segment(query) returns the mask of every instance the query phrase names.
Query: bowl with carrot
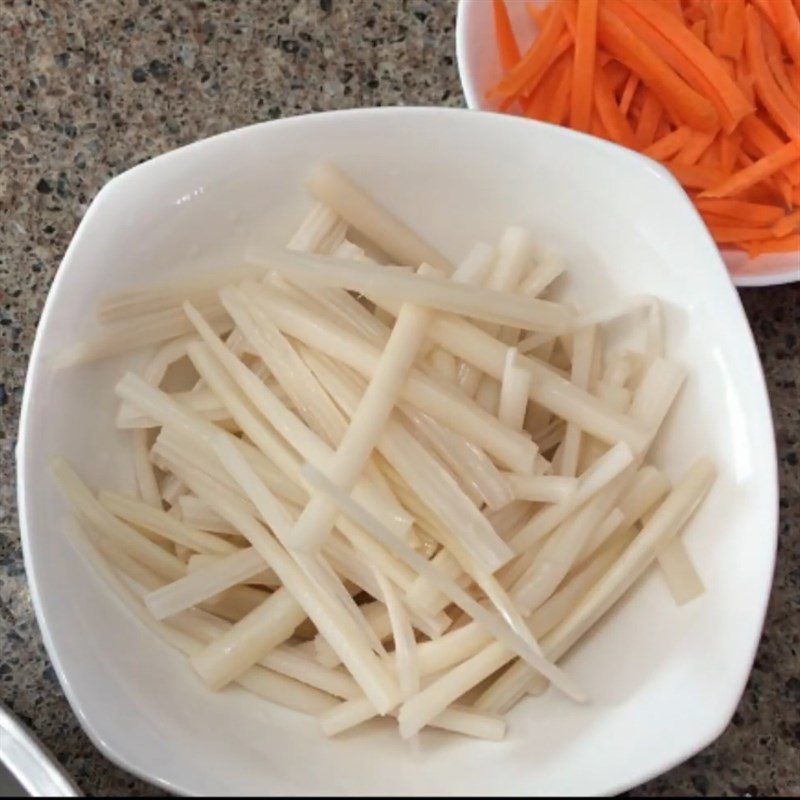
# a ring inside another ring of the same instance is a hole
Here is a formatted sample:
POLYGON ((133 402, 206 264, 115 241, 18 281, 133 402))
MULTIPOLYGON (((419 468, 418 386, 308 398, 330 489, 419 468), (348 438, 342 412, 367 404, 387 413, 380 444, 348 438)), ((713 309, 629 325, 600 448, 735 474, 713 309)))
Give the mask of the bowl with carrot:
POLYGON ((717 244, 735 283, 741 287, 779 284, 800 280, 800 2, 796 0, 497 0, 461 0, 458 13, 457 52, 461 81, 469 107, 518 115, 578 130, 635 150, 662 164, 681 183, 717 244))

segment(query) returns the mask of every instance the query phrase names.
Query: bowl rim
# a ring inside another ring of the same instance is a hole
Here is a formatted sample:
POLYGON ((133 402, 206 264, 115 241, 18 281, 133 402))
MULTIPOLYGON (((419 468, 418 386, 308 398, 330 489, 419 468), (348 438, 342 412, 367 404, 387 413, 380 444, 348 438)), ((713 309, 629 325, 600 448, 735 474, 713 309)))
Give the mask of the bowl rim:
MULTIPOLYGON (((46 365, 40 355, 47 320, 52 315, 59 289, 69 269, 65 269, 99 208, 101 199, 121 182, 137 172, 152 169, 153 164, 199 147, 210 140, 234 139, 245 131, 270 125, 287 127, 304 124, 312 117, 385 116, 421 113, 432 116, 460 116, 465 114, 502 119, 504 124, 520 124, 558 128, 562 136, 592 140, 594 145, 621 151, 629 159, 638 159, 679 189, 681 184, 663 166, 633 151, 570 129, 534 120, 518 120, 514 116, 476 109, 418 106, 387 106, 312 112, 274 120, 266 120, 219 133, 160 154, 113 177, 100 188, 81 219, 59 265, 48 292, 37 326, 24 383, 15 451, 19 525, 26 576, 33 607, 44 645, 62 689, 83 730, 97 749, 113 763, 142 780, 178 795, 188 795, 188 791, 168 778, 149 772, 103 739, 91 718, 85 713, 80 697, 74 692, 54 643, 46 620, 32 562, 28 490, 26 478, 28 439, 33 435, 31 413, 31 396, 39 375, 46 365)), ((715 741, 727 727, 746 687, 761 639, 772 589, 778 540, 779 516, 779 489, 777 460, 772 415, 768 412, 765 422, 770 435, 766 444, 771 472, 763 481, 770 490, 765 502, 770 510, 772 545, 769 550, 769 583, 760 599, 759 624, 748 654, 739 687, 732 699, 730 707, 711 731, 656 767, 632 771, 628 777, 603 791, 609 795, 628 790, 670 770, 715 741)), ((754 389, 759 393, 759 403, 770 412, 771 406, 764 375, 756 344, 739 296, 732 284, 728 283, 736 313, 744 326, 749 355, 760 379, 754 389)), ((715 247, 717 258, 716 268, 727 271, 715 247)), ((693 206, 681 190, 684 200, 696 214, 693 206)), ((703 230, 710 241, 710 236, 703 225, 703 230)))
MULTIPOLYGON (((465 18, 466 14, 464 10, 467 6, 477 5, 476 0, 458 0, 456 14, 455 37, 456 64, 460 85, 469 109, 480 111, 489 111, 482 104, 482 99, 469 73, 467 65, 469 60, 465 18)), ((760 271, 734 271, 726 269, 733 284, 738 287, 745 288, 776 286, 794 283, 800 281, 800 250, 786 252, 787 259, 792 253, 796 254, 798 265, 793 271, 792 266, 760 271)), ((721 254, 742 253, 730 248, 718 248, 721 254)), ((660 163, 641 154, 637 153, 651 163, 662 167, 660 163)))

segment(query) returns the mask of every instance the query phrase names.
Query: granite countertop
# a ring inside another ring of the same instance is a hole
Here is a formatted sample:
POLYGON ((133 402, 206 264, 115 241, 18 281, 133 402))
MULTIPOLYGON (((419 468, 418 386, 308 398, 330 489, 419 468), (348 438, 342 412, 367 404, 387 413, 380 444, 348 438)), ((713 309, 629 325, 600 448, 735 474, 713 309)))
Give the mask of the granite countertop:
MULTIPOLYGON (((402 104, 462 106, 463 102, 454 61, 454 3, 439 0, 113 0, 6 0, 0 6, 0 373, 0 698, 34 729, 89 795, 153 795, 155 790, 111 764, 92 747, 67 704, 42 645, 26 586, 16 517, 13 452, 24 377, 34 331, 50 282, 75 228, 94 195, 108 179, 143 160, 195 140, 256 121, 325 109, 402 104)), ((775 585, 766 628, 749 686, 730 725, 718 741, 684 764, 638 789, 636 795, 793 795, 800 791, 800 526, 798 301, 800 284, 741 292, 761 352, 773 405, 780 462, 781 488, 780 547, 775 585)))

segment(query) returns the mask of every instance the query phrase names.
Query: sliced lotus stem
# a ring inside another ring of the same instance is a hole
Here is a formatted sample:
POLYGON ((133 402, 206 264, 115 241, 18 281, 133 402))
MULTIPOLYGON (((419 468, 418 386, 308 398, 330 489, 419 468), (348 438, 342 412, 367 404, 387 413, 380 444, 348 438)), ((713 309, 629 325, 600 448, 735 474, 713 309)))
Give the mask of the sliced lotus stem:
MULTIPOLYGON (((536 403, 562 418, 577 425, 584 431, 606 442, 626 441, 633 446, 641 446, 647 435, 631 418, 612 409, 585 391, 575 386, 547 365, 532 358, 520 356, 522 363, 532 371, 530 398, 536 403)), ((431 339, 458 357, 470 362, 495 379, 501 379, 505 363, 506 345, 467 321, 451 316, 440 316, 430 325, 429 334, 431 339)))
POLYGON ((201 603, 230 587, 247 581, 264 572, 266 566, 264 560, 254 548, 248 547, 239 550, 216 561, 211 565, 199 570, 190 569, 187 575, 180 579, 164 586, 146 596, 145 603, 156 619, 164 619, 201 603))
MULTIPOLYGON (((427 724, 431 727, 491 741, 499 741, 504 738, 507 727, 505 720, 495 715, 479 713, 470 708, 453 704, 427 724)), ((366 698, 362 697, 341 703, 337 706, 324 712, 318 717, 322 731, 330 737, 352 729, 368 721, 376 716, 375 710, 366 698)))
POLYGON ((514 429, 522 429, 529 397, 532 374, 519 360, 519 354, 516 348, 509 348, 506 357, 500 392, 498 416, 501 422, 514 429))
MULTIPOLYGON (((622 473, 605 488, 558 526, 548 539, 527 571, 519 579, 512 589, 512 597, 524 614, 531 613, 550 597, 575 563, 593 532, 609 513, 632 476, 630 470, 622 473)), ((618 524, 621 520, 616 518, 613 523, 618 524)))
MULTIPOLYGON (((401 310, 386 346, 379 359, 375 371, 350 419, 350 423, 335 453, 325 468, 341 489, 352 490, 364 466, 372 453, 397 402, 407 375, 417 355, 431 317, 430 310, 406 304, 401 310)), ((292 547, 311 551, 318 548, 330 532, 337 513, 336 506, 325 496, 317 495, 312 497, 295 525, 292 534, 292 547)))
POLYGON ((161 496, 152 463, 149 458, 148 434, 146 430, 138 430, 133 432, 133 444, 134 466, 139 493, 145 503, 156 508, 161 508, 161 496))
MULTIPOLYGON (((512 431, 471 401, 458 395, 440 383, 416 370, 412 370, 401 393, 403 399, 440 422, 473 441, 488 453, 513 470, 519 472, 529 471, 537 449, 521 432, 512 431)), ((308 346, 336 360, 346 364, 367 377, 374 374, 380 355, 378 350, 340 327, 315 317, 290 300, 263 293, 258 298, 279 328, 308 346)), ((259 287, 254 286, 254 291, 259 292, 259 287)))
POLYGON ((609 322, 620 317, 646 309, 648 310, 659 303, 655 297, 646 295, 624 297, 593 307, 591 310, 579 313, 575 321, 575 330, 587 327, 609 322))
POLYGON ((423 263, 428 263, 448 274, 453 270, 449 262, 408 227, 332 164, 322 163, 315 168, 308 180, 308 187, 314 197, 333 210, 398 263, 416 267, 423 263))
MULTIPOLYGON (((129 614, 164 641, 190 657, 202 650, 202 644, 192 637, 153 619, 145 609, 138 596, 95 549, 85 535, 76 530, 77 526, 66 526, 71 544, 92 567, 95 574, 99 576, 129 614)), ((306 714, 319 714, 336 705, 335 699, 328 695, 292 679, 260 667, 251 667, 248 671, 237 677, 237 683, 263 698, 306 714)))
MULTIPOLYGON (((190 332, 192 327, 182 310, 178 308, 156 313, 135 322, 122 324, 95 337, 68 347, 57 355, 53 365, 60 369, 112 357, 128 351, 172 339, 190 332)), ((232 324, 223 307, 219 304, 216 308, 210 306, 205 309, 210 324, 219 334, 231 330, 232 324)))
POLYGON ((211 554, 225 555, 237 551, 236 546, 216 535, 195 529, 174 516, 140 501, 119 493, 104 491, 99 494, 98 499, 109 511, 130 524, 149 530, 173 542, 184 546, 195 552, 211 554))
POLYGON ((98 321, 107 322, 137 316, 142 316, 177 309, 188 299, 192 302, 208 300, 215 297, 217 290, 222 286, 248 279, 256 279, 264 275, 264 270, 248 265, 226 268, 198 274, 194 264, 191 274, 144 290, 126 290, 108 296, 102 301, 98 313, 98 321))
MULTIPOLYGON (((330 598, 324 587, 314 583, 288 552, 254 517, 240 513, 238 509, 209 494, 207 500, 219 513, 244 534, 278 576, 330 644, 365 693, 383 714, 393 708, 399 698, 399 689, 364 637, 363 631, 344 606, 334 598, 330 598)), ((215 442, 215 451, 220 459, 265 517, 279 540, 288 541, 293 533, 293 522, 277 499, 269 491, 233 446, 220 435, 215 442)), ((192 487, 198 497, 202 494, 192 487)), ((390 531, 389 536, 396 539, 390 531)))
POLYGON ((640 459, 647 451, 658 432, 684 382, 686 375, 685 369, 676 363, 657 357, 647 369, 636 391, 630 410, 630 416, 648 431, 648 437, 633 450, 640 459))
POLYGON ((569 696, 575 699, 583 699, 582 693, 563 672, 554 669, 509 626, 497 616, 487 611, 457 584, 441 575, 429 562, 391 534, 378 520, 312 466, 307 464, 302 468, 306 478, 329 497, 345 513, 366 529, 385 546, 394 552, 427 579, 438 583, 439 588, 446 594, 464 611, 483 626, 494 636, 533 665, 569 696))
POLYGON ((293 347, 257 304, 250 303, 242 291, 235 287, 227 287, 220 292, 221 300, 247 341, 252 345, 258 355, 286 392, 306 424, 330 444, 337 444, 347 427, 342 416, 293 347))
POLYGON ((484 451, 475 444, 423 413, 408 405, 402 404, 401 409, 415 431, 419 433, 456 476, 460 483, 473 499, 477 499, 480 504, 485 503, 491 510, 497 510, 507 506, 514 499, 511 488, 503 475, 484 451))
POLYGON ((549 534, 575 510, 608 484, 633 462, 633 454, 625 443, 621 442, 612 448, 592 465, 578 480, 578 488, 571 496, 559 503, 544 508, 535 514, 524 528, 514 536, 510 543, 516 552, 523 552, 549 534))
POLYGON ((646 465, 638 471, 631 484, 617 501, 616 505, 623 518, 609 531, 605 526, 605 522, 591 534, 579 557, 579 561, 583 562, 595 552, 608 539, 616 533, 627 530, 637 522, 663 499, 670 490, 670 482, 661 471, 650 465, 646 465))
MULTIPOLYGON (((701 458, 690 468, 627 548, 561 623, 544 638, 542 644, 549 657, 559 660, 613 607, 648 569, 662 550, 680 533, 712 486, 715 476, 713 464, 707 458, 701 458)), ((514 680, 521 694, 535 673, 520 663, 513 666, 508 672, 512 673, 507 680, 514 680)))
POLYGON ((506 473, 504 477, 510 486, 516 499, 541 503, 558 503, 568 500, 577 490, 579 483, 578 479, 559 475, 521 475, 506 473))
MULTIPOLYGON (((475 400, 488 414, 499 417, 498 413, 500 397, 500 383, 493 378, 487 375, 483 375, 477 391, 475 394, 475 400)), ((505 424, 504 420, 500 420, 505 424)))
MULTIPOLYGON (((225 379, 215 367, 214 358, 227 371, 233 381, 246 393, 247 397, 305 458, 314 459, 316 463, 329 463, 337 451, 333 451, 280 402, 258 378, 238 359, 229 352, 204 321, 190 306, 186 308, 187 313, 203 339, 212 356, 208 357, 200 344, 190 345, 189 354, 198 369, 206 380, 219 391, 225 391, 224 402, 251 439, 266 453, 275 449, 270 432, 250 412, 249 407, 241 402, 235 391, 225 390, 225 379)), ((408 530, 411 520, 401 507, 393 508, 380 493, 361 480, 360 472, 353 478, 360 497, 368 496, 367 502, 372 507, 380 510, 382 514, 390 513, 392 527, 402 536, 408 530)), ((293 464, 291 475, 296 474, 293 464)))
POLYGON ((537 264, 521 282, 519 286, 519 292, 525 296, 534 297, 539 297, 565 270, 563 264, 552 258, 545 258, 537 264))
POLYGON ((411 273, 403 268, 381 266, 363 262, 301 253, 277 249, 261 248, 252 250, 248 255, 249 261, 288 281, 360 292, 374 301, 389 298, 403 304, 411 304, 503 325, 537 331, 564 332, 572 326, 572 316, 566 307, 550 301, 523 298, 511 292, 478 288, 456 283, 445 278, 411 273))
MULTIPOLYGON (((533 631, 540 637, 545 636, 564 620, 581 599, 610 567, 621 554, 633 538, 633 533, 619 539, 605 548, 588 564, 568 580, 543 604, 528 619, 533 631)), ((475 701, 475 707, 483 711, 499 714, 507 712, 522 695, 521 687, 525 687, 532 673, 516 661, 509 670, 502 673, 475 701)), ((537 693, 544 691, 549 683, 538 675, 530 680, 540 679, 536 689, 537 693)))
POLYGON ((294 250, 309 252, 315 252, 321 249, 333 232, 341 223, 341 219, 337 213, 323 203, 316 201, 306 216, 287 244, 287 248, 294 250))
POLYGON ((290 638, 296 629, 306 618, 306 612, 287 589, 283 588, 274 592, 259 606, 229 629, 226 633, 207 645, 191 659, 192 666, 206 684, 213 689, 219 689, 236 679, 248 669, 261 660, 269 651, 290 638))
POLYGON ((409 616, 399 597, 397 590, 379 570, 373 570, 389 614, 394 645, 394 662, 402 697, 409 697, 419 691, 420 685, 420 672, 416 653, 417 645, 409 616))
POLYGON ((183 576, 186 571, 185 565, 177 558, 147 538, 134 528, 120 520, 99 502, 73 469, 64 459, 56 457, 51 460, 50 469, 66 498, 76 513, 84 517, 105 536, 109 537, 130 555, 160 575, 170 580, 175 580, 183 576))
POLYGON ((197 498, 188 494, 180 497, 177 504, 181 511, 181 517, 186 523, 202 530, 214 533, 235 534, 235 529, 211 509, 206 506, 197 498))
POLYGON ((658 554, 658 563, 677 605, 683 605, 704 594, 705 588, 702 580, 699 575, 683 542, 679 538, 675 538, 658 554))
MULTIPOLYGON (((486 519, 459 487, 457 483, 442 465, 394 418, 390 418, 377 442, 378 450, 417 496, 438 518, 447 520, 450 525, 459 531, 459 538, 468 552, 492 572, 511 556, 511 551, 495 533, 486 519)), ((357 407, 359 388, 313 354, 305 355, 327 389, 348 414, 352 414, 357 407)))
MULTIPOLYGON (((594 325, 577 330, 573 337, 573 353, 571 373, 571 380, 574 385, 583 390, 588 390, 592 379, 592 367, 596 351, 597 329, 594 325)), ((575 476, 577 472, 582 433, 581 428, 574 423, 568 422, 564 436, 563 449, 558 467, 558 473, 567 476, 575 476)))

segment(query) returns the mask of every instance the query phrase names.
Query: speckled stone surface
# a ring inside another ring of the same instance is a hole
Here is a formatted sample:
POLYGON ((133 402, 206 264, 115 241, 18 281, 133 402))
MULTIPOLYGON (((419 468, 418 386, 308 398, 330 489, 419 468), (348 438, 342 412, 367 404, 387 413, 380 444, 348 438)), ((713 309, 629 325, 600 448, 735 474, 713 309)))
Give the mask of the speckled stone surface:
MULTIPOLYGON (((110 177, 143 160, 197 139, 253 122, 310 111, 361 106, 406 104, 462 106, 454 60, 454 3, 419 0, 209 0, 195 2, 172 0, 1 0, 0 11, 0 427, 0 698, 34 729, 89 795, 157 795, 157 791, 103 759, 83 734, 63 696, 41 642, 26 586, 16 518, 13 449, 28 353, 49 283, 74 230, 92 197, 110 177)), ((717 742, 691 760, 634 792, 641 796, 692 795, 796 795, 800 790, 800 437, 798 326, 799 286, 745 291, 741 294, 763 358, 775 415, 781 471, 781 525, 777 575, 766 630, 749 685, 731 725, 717 742)))

